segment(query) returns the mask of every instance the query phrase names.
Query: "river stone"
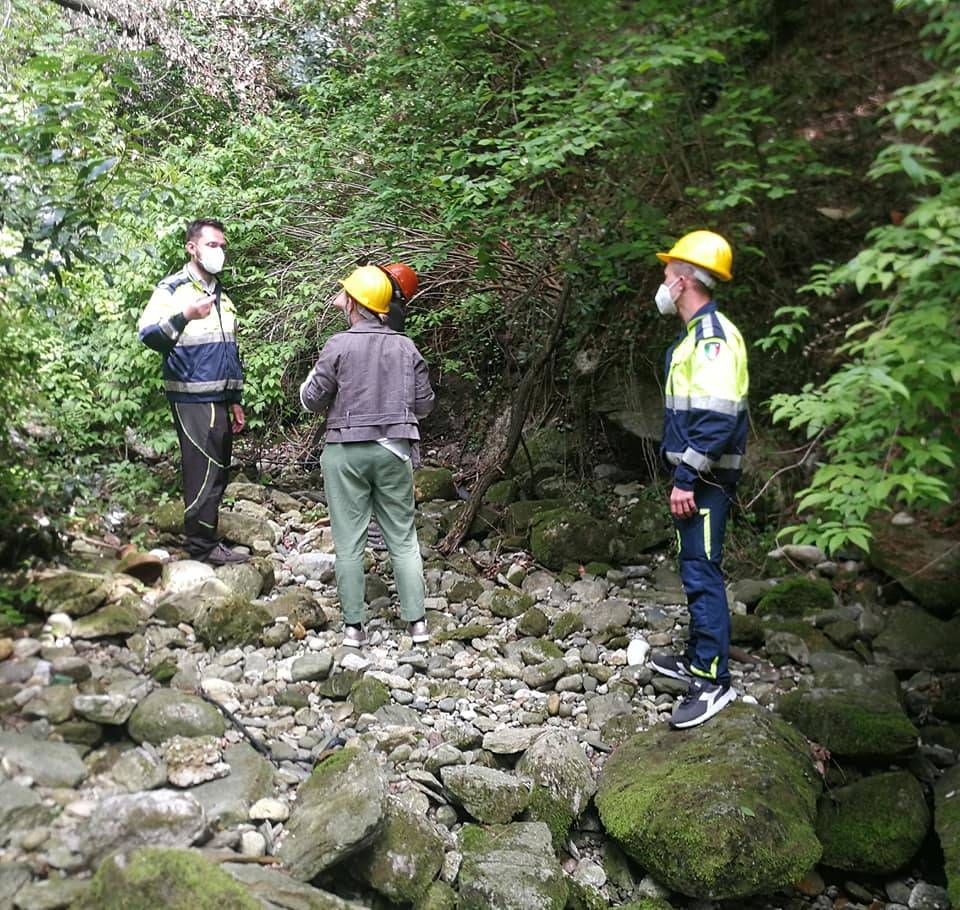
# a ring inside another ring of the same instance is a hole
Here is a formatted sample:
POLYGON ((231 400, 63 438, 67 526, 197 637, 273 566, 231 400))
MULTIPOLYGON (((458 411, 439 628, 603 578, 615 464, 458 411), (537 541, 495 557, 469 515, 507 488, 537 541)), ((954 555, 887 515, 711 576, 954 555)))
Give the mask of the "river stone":
POLYGON ((589 608, 585 608, 582 613, 584 625, 587 630, 597 633, 603 633, 615 628, 622 628, 629 625, 632 611, 630 605, 625 601, 614 597, 589 608))
POLYGON ((732 584, 730 593, 733 601, 742 603, 749 607, 753 607, 768 593, 775 584, 772 580, 760 579, 741 579, 732 584))
POLYGON ((609 543, 616 538, 616 526, 609 522, 602 522, 585 513, 564 507, 538 515, 531 529, 531 550, 536 561, 550 569, 560 569, 569 562, 581 563, 606 560, 609 556, 609 543))
POLYGON ((13 910, 15 905, 14 900, 19 891, 32 880, 31 868, 27 863, 13 862, 2 862, 0 866, 0 910, 13 910))
POLYGON ((103 861, 90 883, 89 892, 72 910, 134 910, 138 908, 191 908, 195 910, 222 907, 232 910, 262 910, 262 903, 220 867, 193 850, 127 846, 103 861))
POLYGON ((4 842, 15 828, 23 830, 44 825, 51 821, 55 813, 51 808, 44 806, 39 796, 32 790, 13 781, 2 781, 0 785, 0 843, 4 842))
POLYGON ((473 765, 465 765, 442 767, 440 774, 444 785, 455 801, 460 805, 476 820, 485 824, 508 823, 528 807, 531 795, 532 782, 529 778, 490 768, 473 765))
POLYGON ((298 588, 286 591, 271 601, 266 602, 266 607, 274 619, 284 617, 290 625, 300 624, 307 630, 322 629, 327 625, 327 618, 321 606, 316 600, 312 592, 306 589, 298 588))
POLYGON ((541 637, 546 634, 549 628, 549 621, 545 613, 540 608, 533 606, 526 610, 520 619, 517 625, 517 634, 525 636, 541 637))
POLYGON ((312 879, 324 870, 366 847, 376 840, 383 827, 386 782, 375 759, 368 753, 346 747, 316 765, 309 779, 300 786, 296 801, 286 826, 288 835, 278 854, 291 875, 303 881, 312 879))
MULTIPOLYGON (((560 499, 543 499, 541 500, 521 500, 511 503, 505 510, 504 517, 507 531, 512 534, 525 534, 533 522, 538 519, 541 514, 561 508, 565 505, 565 501, 560 499)), ((526 593, 532 593, 524 583, 523 588, 526 593)))
POLYGON ((945 671, 960 671, 960 617, 947 621, 942 621, 921 609, 909 606, 899 606, 889 611, 884 629, 872 642, 876 662, 897 672, 915 672, 920 670, 945 671))
POLYGON ((810 579, 805 576, 794 576, 783 580, 762 597, 756 606, 756 614, 760 616, 777 616, 785 618, 806 618, 832 609, 836 603, 832 588, 827 581, 810 579))
POLYGON ((158 531, 166 533, 177 534, 183 533, 184 527, 183 523, 184 517, 184 504, 180 499, 164 503, 156 508, 153 513, 152 520, 158 531))
POLYGON ((535 665, 526 667, 523 672, 522 678, 525 685, 533 690, 549 686, 557 680, 568 673, 568 668, 566 663, 563 659, 558 657, 535 665))
POLYGON ((228 511, 221 509, 219 513, 219 522, 218 529, 224 538, 237 544, 243 545, 253 550, 256 541, 265 541, 274 547, 278 541, 279 535, 273 524, 262 518, 236 511, 228 511))
POLYGON ((457 492, 452 473, 449 469, 440 467, 420 467, 414 473, 414 486, 415 498, 418 503, 436 500, 458 500, 457 492))
POLYGON ((325 680, 329 675, 333 665, 333 656, 331 652, 324 651, 322 652, 310 652, 294 660, 291 666, 291 679, 294 682, 325 680))
POLYGON ((879 518, 871 523, 873 534, 869 557, 872 564, 897 581, 919 605, 946 619, 956 614, 960 604, 956 582, 960 575, 960 556, 955 538, 934 535, 918 523, 902 528, 879 518))
POLYGON ((263 605, 236 595, 226 598, 215 598, 210 600, 195 622, 195 628, 198 639, 208 646, 219 648, 241 647, 258 644, 264 627, 273 623, 273 617, 263 605))
POLYGON ((188 736, 222 736, 226 728, 224 717, 218 709, 197 696, 170 689, 157 689, 140 702, 128 721, 128 733, 138 743, 149 742, 157 745, 175 735, 188 736))
POLYGON ((111 796, 100 799, 87 823, 81 846, 89 858, 100 860, 118 848, 129 849, 140 846, 188 847, 206 832, 206 818, 202 807, 192 794, 165 789, 111 796))
POLYGON ((361 905, 350 902, 295 879, 278 869, 246 863, 225 863, 220 867, 244 886, 248 892, 258 899, 266 910, 362 910, 361 905))
POLYGON ((532 745, 535 740, 543 734, 545 728, 539 727, 510 728, 504 727, 490 732, 483 735, 482 746, 485 751, 501 755, 510 755, 524 752, 532 745))
POLYGON ((61 724, 72 716, 74 711, 73 704, 78 691, 75 685, 52 685, 44 688, 22 705, 21 712, 25 717, 36 718, 44 718, 53 724, 61 724))
POLYGON ((599 779, 596 802, 604 828, 628 854, 659 881, 681 894, 714 900, 769 893, 800 879, 819 860, 821 849, 813 828, 820 784, 804 738, 782 720, 758 708, 736 702, 704 726, 677 732, 662 724, 631 738, 608 759, 599 779))
POLYGON ((457 894, 450 885, 443 881, 438 880, 431 884, 421 900, 416 906, 416 910, 457 910, 457 894))
POLYGON ((176 787, 186 788, 224 777, 231 771, 229 765, 221 760, 222 756, 218 738, 211 736, 184 737, 177 735, 172 737, 163 744, 163 754, 167 764, 169 782, 176 787))
POLYGON ((223 757, 231 770, 226 777, 208 782, 192 788, 190 792, 203 806, 208 822, 223 828, 249 821, 249 809, 256 801, 273 795, 274 766, 247 743, 243 742, 227 747, 223 757))
POLYGON ((304 576, 306 579, 328 583, 334 579, 336 558, 333 553, 310 551, 310 552, 295 554, 288 558, 287 563, 292 574, 296 576, 304 576))
POLYGON ((832 789, 821 797, 817 821, 817 834, 823 846, 822 864, 843 871, 881 875, 892 874, 909 863, 918 852, 929 830, 931 819, 921 784, 907 771, 896 771, 867 777, 846 786, 832 789))
POLYGON ((917 748, 918 732, 905 713, 900 702, 900 685, 894 673, 889 669, 864 666, 852 657, 838 654, 816 654, 811 659, 814 670, 814 688, 802 687, 781 695, 777 710, 809 738, 823 746, 837 756, 857 760, 893 759, 907 756, 917 748))
POLYGON ((499 617, 507 619, 513 619, 523 614, 533 606, 533 598, 526 594, 504 588, 500 588, 490 592, 489 603, 489 608, 493 615, 499 617))
POLYGON ((75 621, 70 634, 74 639, 92 639, 113 636, 130 635, 138 630, 145 618, 142 613, 129 603, 110 603, 94 612, 81 617, 75 621))
POLYGON ((167 780, 167 771, 165 763, 153 750, 146 747, 139 747, 123 752, 110 769, 109 775, 120 787, 129 792, 134 792, 155 789, 164 785, 167 780))
POLYGON ((531 800, 525 817, 530 820, 545 822, 551 832, 555 846, 560 847, 565 843, 572 823, 583 813, 596 789, 590 764, 575 737, 565 730, 551 729, 536 740, 526 751, 517 764, 517 771, 532 779, 533 785, 531 800))
POLYGON ((37 594, 36 602, 39 609, 48 614, 59 612, 74 617, 86 615, 106 603, 111 593, 111 586, 107 578, 99 574, 68 570, 38 578, 35 583, 37 594))
POLYGON ((137 704, 137 699, 118 693, 98 695, 76 695, 73 700, 73 707, 77 714, 90 721, 101 724, 116 726, 126 723, 137 704))
POLYGON ((176 594, 193 590, 209 580, 216 578, 215 568, 205 563, 197 560, 184 559, 166 563, 163 570, 161 585, 166 594, 176 594))
POLYGON ((355 682, 350 691, 350 700, 358 714, 372 714, 382 707, 390 702, 390 690, 383 682, 371 676, 365 676, 355 682))
POLYGON ((217 567, 215 571, 216 577, 235 595, 246 600, 252 600, 260 595, 264 584, 264 579, 260 571, 250 562, 235 564, 229 564, 217 567))
POLYGON ((424 816, 409 809, 398 799, 388 798, 385 805, 383 829, 373 844, 354 858, 350 865, 354 875, 393 902, 398 904, 417 903, 440 871, 444 858, 444 839, 434 823, 424 816))
POLYGON ((538 822, 521 822, 486 828, 471 824, 464 826, 459 835, 459 845, 463 855, 459 876, 459 910, 563 910, 567 902, 568 886, 562 870, 554 854, 550 832, 545 824, 538 822))
POLYGON ((259 484, 240 479, 229 483, 224 490, 224 498, 230 501, 246 500, 250 502, 261 504, 265 503, 268 497, 272 498, 272 491, 259 484))
POLYGON ((934 812, 935 828, 943 853, 949 895, 952 906, 960 908, 960 765, 954 765, 943 774, 934 787, 935 805, 934 812))
POLYGON ((89 892, 90 882, 83 880, 60 878, 50 878, 45 881, 39 881, 24 886, 17 892, 15 906, 20 910, 58 910, 58 908, 90 907, 90 904, 80 903, 89 892))
POLYGON ((76 749, 66 744, 35 739, 27 735, 11 732, 0 731, 0 755, 9 774, 16 775, 20 774, 29 775, 38 785, 50 787, 75 787, 87 777, 87 770, 76 749))
POLYGON ((597 696, 588 702, 587 709, 591 724, 599 728, 603 727, 613 718, 632 714, 633 710, 630 696, 620 690, 606 694, 597 696))

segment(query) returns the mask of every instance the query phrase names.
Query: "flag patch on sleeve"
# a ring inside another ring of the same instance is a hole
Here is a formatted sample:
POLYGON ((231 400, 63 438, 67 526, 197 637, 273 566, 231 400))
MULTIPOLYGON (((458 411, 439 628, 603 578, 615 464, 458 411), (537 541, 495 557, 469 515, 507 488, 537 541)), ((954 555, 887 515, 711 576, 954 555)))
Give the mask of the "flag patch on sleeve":
POLYGON ((712 361, 716 360, 719 356, 721 351, 721 344, 718 342, 707 342, 702 349, 707 360, 712 361))

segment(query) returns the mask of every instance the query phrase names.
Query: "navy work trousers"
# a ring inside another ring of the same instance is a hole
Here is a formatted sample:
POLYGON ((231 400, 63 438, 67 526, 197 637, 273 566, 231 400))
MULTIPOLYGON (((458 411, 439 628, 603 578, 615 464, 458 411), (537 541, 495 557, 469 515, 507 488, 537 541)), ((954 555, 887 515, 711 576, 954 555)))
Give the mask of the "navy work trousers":
POLYGON ((695 674, 727 686, 730 682, 728 659, 730 640, 730 618, 721 566, 724 534, 735 488, 700 479, 695 485, 694 492, 698 513, 688 519, 674 519, 679 545, 679 567, 681 580, 687 597, 690 620, 686 655, 695 674))

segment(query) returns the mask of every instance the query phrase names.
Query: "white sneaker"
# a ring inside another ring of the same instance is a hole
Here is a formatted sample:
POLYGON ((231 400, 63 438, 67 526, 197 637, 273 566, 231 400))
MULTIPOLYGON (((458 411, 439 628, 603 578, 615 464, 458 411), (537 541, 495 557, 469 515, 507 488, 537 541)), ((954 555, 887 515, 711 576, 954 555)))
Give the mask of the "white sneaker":
POLYGON ((367 644, 368 639, 365 631, 362 626, 345 625, 342 643, 345 647, 360 648, 367 644))
POLYGON ((423 644, 429 642, 430 637, 427 624, 424 618, 410 623, 410 631, 412 640, 414 644, 423 644))

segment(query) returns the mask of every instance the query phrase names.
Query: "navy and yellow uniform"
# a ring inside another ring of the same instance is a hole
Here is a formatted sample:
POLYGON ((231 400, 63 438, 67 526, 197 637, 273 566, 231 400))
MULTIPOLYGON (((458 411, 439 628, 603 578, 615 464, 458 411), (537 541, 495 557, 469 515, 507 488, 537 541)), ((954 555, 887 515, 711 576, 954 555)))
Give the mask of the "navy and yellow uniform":
POLYGON ((163 355, 163 379, 165 392, 170 403, 181 447, 185 511, 184 520, 188 551, 193 558, 202 558, 216 546, 219 507, 227 482, 232 453, 232 426, 231 405, 241 401, 243 375, 236 335, 236 311, 233 303, 219 284, 205 285, 186 267, 158 283, 139 321, 139 337, 145 344, 163 355), (211 294, 217 298, 206 317, 187 321, 183 313, 187 305, 211 294))
POLYGON ((738 329, 709 302, 692 317, 666 356, 665 410, 662 454, 673 469, 673 484, 680 489, 694 492, 698 513, 687 519, 675 519, 680 547, 680 574, 687 597, 691 620, 686 655, 693 673, 727 686, 730 680, 727 666, 730 632, 730 620, 721 568, 722 547, 726 523, 745 451, 748 428, 747 396, 749 384, 746 347, 738 329))

